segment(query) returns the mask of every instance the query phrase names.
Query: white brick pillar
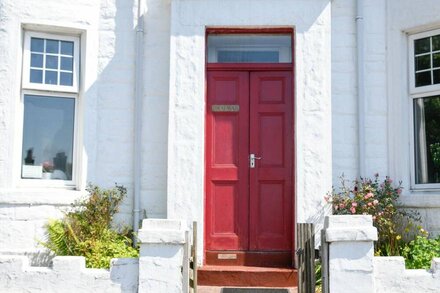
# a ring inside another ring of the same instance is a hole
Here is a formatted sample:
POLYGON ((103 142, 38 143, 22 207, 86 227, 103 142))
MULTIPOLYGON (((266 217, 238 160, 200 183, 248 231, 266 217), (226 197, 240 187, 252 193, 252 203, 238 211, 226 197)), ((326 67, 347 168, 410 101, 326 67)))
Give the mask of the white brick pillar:
POLYGON ((330 293, 374 293, 373 259, 374 255, 374 241, 377 240, 377 230, 372 223, 372 217, 368 215, 343 215, 339 216, 326 216, 325 227, 326 231, 325 236, 329 246, 329 283, 330 293))
POLYGON ((143 219, 142 226, 138 233, 138 237, 140 245, 139 272, 139 293, 161 292, 174 293, 178 293, 187 292, 186 282, 183 277, 183 273, 187 260, 186 247, 187 229, 184 221, 164 219, 143 219))

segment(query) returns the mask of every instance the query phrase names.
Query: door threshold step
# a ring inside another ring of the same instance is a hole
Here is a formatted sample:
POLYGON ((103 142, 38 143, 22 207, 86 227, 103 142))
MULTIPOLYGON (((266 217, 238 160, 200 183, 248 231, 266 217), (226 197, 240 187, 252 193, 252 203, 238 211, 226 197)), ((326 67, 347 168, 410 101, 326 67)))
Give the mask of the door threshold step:
POLYGON ((208 286, 207 286, 198 286, 197 288, 197 292, 200 293, 298 293, 298 288, 296 287, 278 288, 269 288, 243 287, 239 288, 233 287, 208 286))
POLYGON ((290 268, 259 267, 251 266, 224 266, 206 265, 198 269, 198 285, 203 286, 214 286, 237 287, 264 287, 277 288, 296 287, 298 283, 298 274, 296 269, 290 268))

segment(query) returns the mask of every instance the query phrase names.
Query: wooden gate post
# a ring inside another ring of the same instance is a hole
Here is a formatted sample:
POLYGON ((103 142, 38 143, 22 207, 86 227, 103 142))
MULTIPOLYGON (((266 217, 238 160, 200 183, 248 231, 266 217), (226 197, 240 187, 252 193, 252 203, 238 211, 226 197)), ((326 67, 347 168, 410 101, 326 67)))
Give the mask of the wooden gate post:
POLYGON ((299 277, 298 292, 301 293, 315 293, 315 252, 314 229, 314 225, 310 223, 297 223, 297 230, 298 233, 297 238, 297 250, 296 252, 298 256, 298 273, 299 277))

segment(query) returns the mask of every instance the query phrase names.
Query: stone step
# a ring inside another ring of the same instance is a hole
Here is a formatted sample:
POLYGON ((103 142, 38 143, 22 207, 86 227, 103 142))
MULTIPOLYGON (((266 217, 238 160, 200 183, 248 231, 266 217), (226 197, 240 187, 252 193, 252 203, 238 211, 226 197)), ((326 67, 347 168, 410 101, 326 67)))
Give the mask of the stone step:
MULTIPOLYGON (((255 288, 286 288, 297 287, 298 281, 298 277, 297 270, 290 268, 257 267, 247 266, 221 266, 207 265, 198 269, 198 286, 244 287, 239 289, 246 289, 245 287, 255 287, 250 290, 258 290, 255 288)), ((234 292, 247 293, 247 291, 223 291, 229 288, 225 288, 221 293, 230 293, 234 292)), ((249 291, 252 292, 261 292, 259 291, 249 291)), ((265 293, 268 291, 260 291, 265 293)))
POLYGON ((198 289, 198 293, 298 293, 297 287, 283 288, 238 288, 230 287, 208 286, 200 286, 196 289, 198 289))

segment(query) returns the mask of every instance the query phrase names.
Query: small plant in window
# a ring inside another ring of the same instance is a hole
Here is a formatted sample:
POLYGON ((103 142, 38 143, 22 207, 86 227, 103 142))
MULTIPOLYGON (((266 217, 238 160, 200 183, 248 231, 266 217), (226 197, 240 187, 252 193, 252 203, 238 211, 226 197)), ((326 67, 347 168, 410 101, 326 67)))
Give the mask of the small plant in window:
POLYGON ((326 200, 332 204, 333 214, 340 215, 352 215, 356 214, 367 215, 372 215, 373 220, 373 224, 378 230, 379 237, 375 245, 375 251, 376 255, 388 256, 395 255, 400 255, 406 240, 411 238, 415 235, 423 235, 426 233, 421 226, 415 224, 421 220, 418 212, 398 209, 398 198, 402 191, 401 182, 397 185, 393 185, 393 180, 387 177, 382 181, 379 180, 379 174, 375 174, 374 179, 364 178, 357 179, 350 183, 341 176, 341 187, 338 191, 334 189, 331 193, 326 196, 326 200))
POLYGON ((49 161, 45 161, 45 163, 44 161, 42 165, 43 169, 43 172, 46 173, 52 173, 54 169, 54 165, 49 161))

